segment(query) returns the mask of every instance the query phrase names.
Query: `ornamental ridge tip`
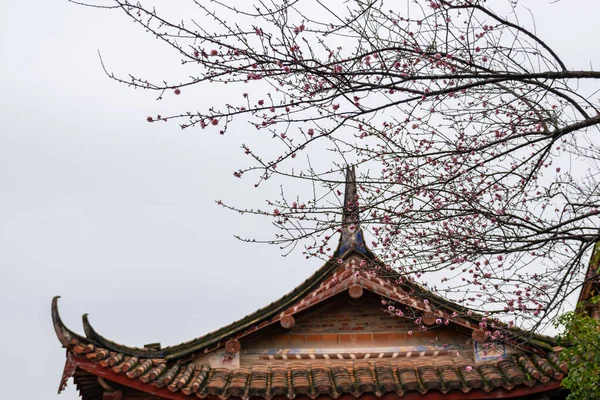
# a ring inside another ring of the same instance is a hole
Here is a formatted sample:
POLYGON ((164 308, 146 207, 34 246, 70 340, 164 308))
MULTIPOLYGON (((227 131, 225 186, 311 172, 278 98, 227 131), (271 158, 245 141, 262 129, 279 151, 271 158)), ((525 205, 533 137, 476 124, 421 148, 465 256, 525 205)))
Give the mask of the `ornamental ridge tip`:
POLYGON ((58 309, 58 300, 61 296, 56 296, 52 299, 51 308, 51 313, 53 324, 54 329, 57 336, 64 348, 68 348, 71 344, 71 339, 77 337, 77 335, 68 329, 64 324, 60 316, 58 309))
POLYGON ((356 250, 362 253, 366 253, 366 247, 364 241, 364 236, 360 224, 360 218, 356 177, 355 166, 346 166, 346 175, 342 222, 340 244, 335 256, 340 256, 350 249, 356 250))

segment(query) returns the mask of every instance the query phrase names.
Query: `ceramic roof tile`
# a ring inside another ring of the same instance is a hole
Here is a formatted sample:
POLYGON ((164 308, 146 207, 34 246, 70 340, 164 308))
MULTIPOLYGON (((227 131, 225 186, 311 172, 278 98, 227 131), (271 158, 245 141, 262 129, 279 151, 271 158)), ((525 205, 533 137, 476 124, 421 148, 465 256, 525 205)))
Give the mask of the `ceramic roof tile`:
POLYGON ((473 367, 471 363, 460 363, 458 370, 466 384, 467 388, 484 388, 485 383, 482 377, 479 373, 477 367, 473 367))
POLYGON ((196 395, 202 398, 212 395, 228 398, 248 399, 252 397, 270 399, 275 396, 286 396, 290 398, 300 395, 307 395, 313 398, 324 395, 336 398, 343 394, 359 395, 366 392, 375 394, 438 391, 444 393, 453 390, 460 390, 465 393, 473 389, 489 391, 499 388, 510 390, 519 385, 536 386, 551 381, 558 382, 564 376, 555 353, 548 353, 545 357, 523 354, 512 355, 505 359, 474 364, 466 361, 457 363, 448 358, 427 357, 419 360, 401 359, 379 359, 342 362, 338 360, 310 362, 288 362, 278 361, 230 370, 197 365, 191 362, 168 365, 165 360, 133 357, 109 353, 100 348, 91 349, 83 345, 78 347, 80 354, 72 354, 75 365, 85 363, 105 368, 107 372, 122 376, 131 381, 148 385, 148 391, 152 392, 152 387, 166 387, 169 391, 186 396, 196 395), (88 354, 97 354, 91 358, 88 354))
POLYGON ((288 369, 283 365, 278 365, 271 367, 270 373, 271 387, 271 395, 287 395, 289 391, 288 380, 288 369))
POLYGON ((398 388, 397 382, 395 380, 391 362, 387 361, 377 361, 375 365, 375 371, 380 388, 380 392, 384 393, 387 392, 395 392, 398 388))
POLYGON ((447 391, 455 389, 460 389, 462 385, 462 381, 460 376, 452 360, 448 359, 443 359, 439 360, 438 359, 437 368, 443 387, 444 391, 447 391))
POLYGON ((293 393, 311 395, 311 390, 308 370, 305 365, 299 364, 292 364, 290 367, 290 372, 293 389, 292 387, 293 393))
POLYGON ((414 391, 418 390, 420 386, 418 378, 414 367, 414 363, 409 361, 399 361, 398 364, 398 372, 400 380, 401 389, 404 391, 414 391))
POLYGON ((142 362, 138 364, 135 368, 127 372, 126 375, 130 378, 135 378, 139 377, 149 371, 153 364, 151 359, 147 359, 142 362))
POLYGON ((139 377, 140 381, 144 382, 142 383, 147 383, 153 381, 159 376, 163 374, 167 367, 166 363, 163 363, 158 365, 154 367, 149 371, 145 374, 139 377))
POLYGON ((179 377, 175 383, 175 384, 179 390, 180 389, 187 385, 190 381, 194 375, 195 369, 196 369, 194 364, 189 364, 181 376, 179 377))
POLYGON ((354 364, 354 372, 358 386, 361 392, 371 392, 376 393, 377 389, 375 380, 373 376, 369 362, 365 361, 355 361, 354 364))
POLYGON ((211 374, 207 383, 202 391, 202 395, 223 395, 227 386, 231 372, 230 370, 222 368, 216 368, 211 371, 211 374))
POLYGON ((202 366, 201 368, 197 368, 193 376, 188 383, 182 390, 185 395, 189 395, 198 393, 200 389, 204 384, 206 382, 210 372, 210 368, 207 366, 202 366))
POLYGON ((526 379, 526 375, 519 367, 519 366, 514 363, 507 360, 503 360, 498 363, 498 367, 502 373, 512 385, 519 385, 523 383, 526 379))
POLYGON ((269 372, 267 366, 262 365, 255 368, 253 368, 250 374, 250 382, 248 390, 248 396, 251 397, 255 396, 262 397, 267 397, 267 389, 269 378, 269 372))
POLYGON ((343 394, 348 393, 352 393, 354 387, 350 373, 346 365, 342 364, 335 364, 330 367, 333 381, 334 383, 334 388, 337 393, 343 394))
POLYGON ((139 358, 134 356, 130 358, 121 365, 121 372, 126 372, 137 366, 139 362, 139 358))
POLYGON ((328 394, 332 392, 332 381, 330 377, 330 371, 328 365, 313 365, 311 369, 312 375, 312 383, 317 395, 322 394, 328 394))
POLYGON ((422 365, 418 367, 419 377, 420 375, 422 385, 426 391, 436 389, 442 389, 442 382, 439 378, 437 369, 432 363, 428 365, 422 365))
POLYGON ((494 388, 502 386, 506 382, 497 366, 489 364, 490 365, 480 365, 479 370, 486 384, 494 388))
POLYGON ((234 397, 241 397, 244 395, 248 381, 250 377, 250 374, 247 368, 241 368, 238 370, 236 370, 231 373, 231 378, 229 384, 225 393, 227 397, 233 396, 234 397))
POLYGON ((180 368, 181 367, 179 363, 177 363, 171 367, 162 378, 155 383, 157 387, 162 387, 166 385, 169 385, 170 383, 175 377, 179 372, 180 368))

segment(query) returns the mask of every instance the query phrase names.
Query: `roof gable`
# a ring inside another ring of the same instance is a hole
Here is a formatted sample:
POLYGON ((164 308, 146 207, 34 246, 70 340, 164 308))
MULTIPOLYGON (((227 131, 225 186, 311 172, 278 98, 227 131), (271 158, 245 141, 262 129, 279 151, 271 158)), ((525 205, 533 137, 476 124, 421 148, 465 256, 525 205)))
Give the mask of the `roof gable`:
MULTIPOLYGON (((461 343, 446 339, 459 336, 470 345, 469 332, 475 340, 486 340, 480 326, 481 318, 460 305, 436 295, 424 287, 389 269, 367 248, 360 223, 355 171, 350 167, 347 172, 340 242, 332 258, 296 288, 278 300, 220 329, 184 343, 164 348, 154 345, 147 348, 130 347, 106 339, 91 326, 87 315, 83 315, 84 337, 65 327, 58 312, 58 296, 52 301, 52 316, 56 334, 67 351, 67 361, 60 385, 59 393, 70 376, 83 385, 82 393, 119 393, 121 389, 151 393, 161 398, 184 399, 188 396, 248 399, 254 397, 269 399, 275 396, 314 398, 319 396, 355 398, 367 393, 419 396, 432 392, 432 398, 452 390, 468 391, 478 398, 497 388, 511 390, 511 396, 551 390, 557 387, 567 369, 554 354, 530 347, 534 354, 513 353, 502 359, 485 360, 457 359, 452 354, 461 343), (314 332, 303 332, 302 325, 325 320, 340 312, 356 311, 355 322, 363 324, 374 317, 377 321, 362 335, 346 335, 355 342, 341 343, 339 334, 335 343, 322 332, 323 345, 304 348, 291 348, 296 342, 289 338, 286 346, 262 346, 270 351, 261 354, 258 350, 253 354, 259 362, 246 365, 237 364, 233 370, 206 362, 210 356, 261 349, 261 341, 277 330, 301 335, 314 332), (422 340, 432 332, 447 334, 440 346, 434 344, 420 347, 407 336, 424 334, 422 340), (353 302, 366 301, 368 307, 361 309, 353 302), (385 334, 393 335, 386 343, 385 334)), ((537 336, 539 347, 551 351, 549 338, 537 336)))
MULTIPOLYGON (((342 292, 349 291, 351 295, 359 295, 364 291, 369 291, 389 301, 409 308, 425 326, 451 322, 475 332, 475 336, 484 334, 479 328, 480 318, 461 306, 434 294, 427 289, 389 269, 366 247, 360 222, 355 172, 353 168, 347 168, 346 183, 340 241, 332 258, 301 284, 283 297, 241 319, 210 333, 180 344, 163 348, 141 348, 122 345, 106 338, 96 331, 90 323, 87 314, 82 315, 85 338, 69 330, 61 321, 57 306, 57 297, 52 302, 52 314, 56 333, 63 346, 68 347, 71 338, 88 342, 118 352, 136 357, 163 358, 167 360, 188 359, 224 347, 228 341, 243 339, 268 326, 279 323, 284 324, 296 315, 342 292)), ((543 342, 552 340, 540 336, 543 342)), ((550 350, 552 346, 546 345, 544 350, 550 350)))

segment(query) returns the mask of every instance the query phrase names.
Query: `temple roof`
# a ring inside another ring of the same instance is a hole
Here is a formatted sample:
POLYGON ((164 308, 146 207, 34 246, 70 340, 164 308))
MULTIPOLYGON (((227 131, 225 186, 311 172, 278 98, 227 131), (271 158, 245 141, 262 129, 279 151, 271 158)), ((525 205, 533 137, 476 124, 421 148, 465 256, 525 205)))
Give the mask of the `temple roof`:
MULTIPOLYGON (((333 256, 309 278, 283 297, 241 319, 210 333, 180 344, 163 348, 156 346, 141 348, 122 345, 100 335, 92 326, 87 315, 82 316, 85 335, 76 334, 64 325, 58 312, 58 296, 52 300, 52 317, 57 336, 68 354, 65 376, 76 366, 91 373, 131 387, 166 388, 169 393, 196 394, 201 397, 213 394, 223 397, 251 397, 254 389, 266 391, 261 396, 305 394, 312 397, 323 393, 334 398, 345 393, 425 392, 435 389, 444 392, 453 388, 468 392, 473 389, 491 390, 497 387, 508 389, 521 385, 545 384, 561 380, 565 371, 552 351, 555 342, 550 338, 517 330, 506 330, 509 342, 524 352, 509 359, 480 363, 472 374, 459 364, 446 365, 429 360, 429 364, 411 360, 381 359, 375 362, 367 359, 330 362, 320 368, 315 364, 270 363, 268 367, 257 365, 232 371, 196 365, 194 358, 224 347, 228 342, 243 340, 270 326, 283 323, 283 319, 306 311, 325 301, 350 290, 369 291, 389 301, 399 303, 422 316, 425 325, 434 325, 444 320, 486 338, 480 326, 481 317, 387 268, 366 246, 360 221, 355 168, 347 168, 340 242, 333 256), (278 375, 291 377, 283 381, 278 375)), ((62 389, 66 380, 63 375, 62 389)))
MULTIPOLYGON (((277 322, 285 315, 293 315, 355 285, 359 286, 392 301, 397 301, 425 315, 443 318, 455 313, 461 316, 452 318, 452 322, 473 330, 478 328, 480 317, 466 308, 433 293, 419 284, 403 277, 394 270, 386 269, 384 264, 365 245, 363 232, 360 222, 356 177, 354 167, 348 167, 346 173, 345 193, 339 245, 330 259, 310 277, 290 292, 279 299, 236 321, 217 330, 183 343, 159 349, 127 346, 105 338, 92 327, 87 314, 83 314, 83 326, 86 341, 131 356, 155 358, 178 359, 223 347, 226 341, 233 338, 240 339, 277 322)), ((85 338, 70 330, 61 322, 56 297, 52 304, 52 314, 56 333, 65 347, 69 337, 74 337, 82 340, 85 338)), ((535 336, 535 343, 545 351, 550 350, 555 343, 551 338, 527 332, 528 340, 535 336)), ((515 340, 523 341, 517 337, 520 331, 512 330, 515 340)))

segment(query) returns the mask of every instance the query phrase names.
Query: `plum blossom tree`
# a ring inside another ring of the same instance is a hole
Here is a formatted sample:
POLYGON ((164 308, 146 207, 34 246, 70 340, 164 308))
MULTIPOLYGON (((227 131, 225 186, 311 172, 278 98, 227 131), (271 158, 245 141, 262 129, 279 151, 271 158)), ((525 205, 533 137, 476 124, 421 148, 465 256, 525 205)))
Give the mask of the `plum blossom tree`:
POLYGON ((600 81, 600 71, 570 69, 568 63, 516 17, 520 11, 517 0, 489 3, 484 0, 356 0, 346 1, 300 0, 262 0, 239 6, 225 0, 193 1, 199 13, 184 20, 170 20, 146 1, 114 0, 114 6, 181 57, 181 80, 155 82, 136 75, 118 76, 103 67, 111 78, 128 85, 156 92, 159 98, 172 93, 183 97, 197 87, 213 90, 224 85, 235 94, 226 103, 174 114, 147 117, 148 121, 178 121, 182 129, 203 129, 223 134, 248 122, 252 132, 242 147, 249 161, 233 174, 259 187, 268 178, 286 182, 279 198, 269 198, 267 207, 218 203, 241 212, 268 216, 280 230, 276 237, 264 240, 289 251, 298 244, 307 256, 329 257, 340 225, 343 169, 348 163, 358 167, 356 203, 345 207, 359 207, 371 248, 390 269, 472 309, 484 310, 490 318, 508 314, 511 322, 537 324, 561 308, 566 298, 581 285, 589 251, 600 236, 599 140, 600 105, 588 88, 600 81), (255 138, 271 138, 268 146, 255 138))

